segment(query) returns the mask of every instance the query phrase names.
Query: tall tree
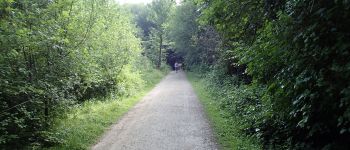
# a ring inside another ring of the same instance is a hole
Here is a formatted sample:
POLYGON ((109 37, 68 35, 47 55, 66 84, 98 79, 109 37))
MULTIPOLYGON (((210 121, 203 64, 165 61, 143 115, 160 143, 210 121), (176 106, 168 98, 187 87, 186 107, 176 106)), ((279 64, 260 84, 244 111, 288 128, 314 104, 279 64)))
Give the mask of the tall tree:
POLYGON ((173 0, 154 0, 149 6, 150 12, 149 19, 154 23, 155 27, 153 28, 154 34, 158 39, 157 43, 159 44, 158 58, 157 67, 159 68, 161 67, 162 57, 162 49, 165 36, 165 30, 168 24, 167 25, 170 16, 171 16, 173 9, 175 5, 175 1, 173 0))
POLYGON ((206 25, 201 26, 198 21, 200 14, 199 7, 195 3, 191 1, 184 1, 180 5, 176 7, 175 12, 173 17, 172 15, 169 25, 169 37, 174 43, 175 51, 185 56, 185 62, 188 67, 195 65, 203 64, 207 66, 212 65, 216 58, 216 51, 220 42, 220 38, 216 31, 212 26, 206 25))
POLYGON ((150 13, 150 9, 148 9, 147 5, 143 4, 124 4, 124 8, 125 6, 133 15, 134 22, 136 23, 137 27, 139 27, 141 30, 140 38, 141 38, 145 41, 150 34, 151 30, 151 28, 154 28, 154 26, 153 22, 148 19, 149 13, 150 13))

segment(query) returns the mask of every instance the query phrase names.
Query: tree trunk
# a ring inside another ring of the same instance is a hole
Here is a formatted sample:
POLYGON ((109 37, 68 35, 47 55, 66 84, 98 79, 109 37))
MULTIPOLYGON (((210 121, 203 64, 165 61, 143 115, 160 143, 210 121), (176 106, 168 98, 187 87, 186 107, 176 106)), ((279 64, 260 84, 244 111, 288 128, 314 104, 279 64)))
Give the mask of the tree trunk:
POLYGON ((158 63, 157 68, 159 69, 161 66, 161 60, 162 56, 161 58, 162 54, 162 46, 163 38, 161 33, 160 35, 160 39, 159 52, 158 63))

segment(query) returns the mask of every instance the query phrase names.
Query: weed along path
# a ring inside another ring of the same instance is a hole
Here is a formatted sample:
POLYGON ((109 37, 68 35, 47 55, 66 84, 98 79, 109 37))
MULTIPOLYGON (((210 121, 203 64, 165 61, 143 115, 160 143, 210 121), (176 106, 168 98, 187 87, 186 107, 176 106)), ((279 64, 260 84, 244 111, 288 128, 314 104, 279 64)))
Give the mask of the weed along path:
POLYGON ((171 72, 146 96, 108 131, 92 149, 97 150, 213 150, 218 149, 214 139, 207 119, 201 105, 198 100, 191 86, 183 72, 171 72))

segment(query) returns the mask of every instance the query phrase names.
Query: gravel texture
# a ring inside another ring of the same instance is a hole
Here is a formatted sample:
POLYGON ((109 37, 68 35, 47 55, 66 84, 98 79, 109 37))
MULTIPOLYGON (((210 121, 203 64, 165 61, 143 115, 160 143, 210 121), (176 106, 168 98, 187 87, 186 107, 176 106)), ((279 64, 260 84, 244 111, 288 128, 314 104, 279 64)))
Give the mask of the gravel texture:
POLYGON ((199 103, 198 99, 186 77, 185 73, 180 71, 179 73, 172 72, 168 75, 149 93, 137 104, 114 125, 113 125, 109 131, 105 133, 98 143, 91 148, 95 150, 214 150, 218 149, 209 124, 201 104, 199 103))

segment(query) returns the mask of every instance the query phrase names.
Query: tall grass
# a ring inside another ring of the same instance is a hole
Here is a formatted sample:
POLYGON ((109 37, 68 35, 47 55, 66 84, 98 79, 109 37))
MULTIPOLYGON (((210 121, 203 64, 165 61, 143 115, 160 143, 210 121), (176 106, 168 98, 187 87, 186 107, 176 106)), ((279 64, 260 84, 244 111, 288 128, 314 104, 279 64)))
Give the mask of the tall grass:
POLYGON ((149 69, 148 72, 143 72, 142 76, 145 81, 145 86, 139 91, 137 93, 127 97, 126 96, 120 97, 114 97, 95 99, 87 101, 80 105, 78 105, 60 118, 57 118, 55 125, 48 133, 50 133, 50 137, 56 139, 50 139, 48 140, 60 142, 59 143, 48 148, 43 149, 60 150, 68 150, 89 149, 100 137, 108 128, 120 118, 133 106, 163 78, 165 74, 169 71, 165 68, 163 70, 149 69))
POLYGON ((233 117, 229 112, 221 108, 218 101, 219 101, 220 97, 214 97, 215 94, 210 89, 212 85, 206 78, 202 78, 195 73, 191 72, 186 74, 190 81, 204 108, 213 128, 216 139, 217 139, 221 149, 236 150, 249 150, 262 149, 256 138, 249 137, 241 133, 241 124, 237 117, 233 117))

